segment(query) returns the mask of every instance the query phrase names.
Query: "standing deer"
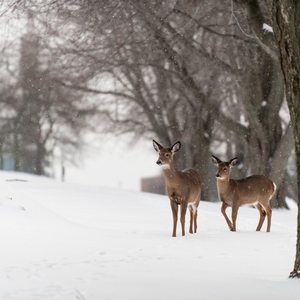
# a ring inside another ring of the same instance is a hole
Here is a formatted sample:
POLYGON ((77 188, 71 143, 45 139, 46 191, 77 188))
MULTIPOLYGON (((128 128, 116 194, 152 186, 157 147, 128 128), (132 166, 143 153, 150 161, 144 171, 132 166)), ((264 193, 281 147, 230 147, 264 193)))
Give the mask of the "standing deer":
POLYGON ((171 148, 165 148, 154 140, 153 141, 153 148, 159 153, 159 157, 156 163, 162 167, 167 189, 173 216, 173 231, 172 236, 176 238, 176 231, 178 216, 178 205, 180 205, 180 219, 182 230, 182 236, 185 236, 185 218, 187 207, 189 207, 190 213, 190 224, 189 233, 196 233, 197 229, 197 211, 200 200, 201 192, 201 178, 198 172, 193 169, 187 169, 180 171, 176 169, 173 159, 174 154, 181 148, 181 144, 178 140, 171 148), (194 224, 194 230, 192 229, 194 224))
POLYGON ((217 181, 218 196, 222 203, 221 211, 231 231, 236 231, 236 220, 239 207, 243 205, 254 205, 258 210, 260 214, 259 222, 255 231, 260 231, 265 219, 267 215, 267 232, 270 232, 272 210, 270 206, 270 201, 276 190, 276 186, 274 182, 268 178, 262 175, 254 175, 238 180, 230 179, 230 175, 231 167, 233 167, 237 164, 238 158, 234 158, 227 162, 223 162, 215 156, 212 156, 212 161, 218 168, 216 175, 217 181), (228 206, 232 207, 232 223, 226 214, 226 209, 228 206))

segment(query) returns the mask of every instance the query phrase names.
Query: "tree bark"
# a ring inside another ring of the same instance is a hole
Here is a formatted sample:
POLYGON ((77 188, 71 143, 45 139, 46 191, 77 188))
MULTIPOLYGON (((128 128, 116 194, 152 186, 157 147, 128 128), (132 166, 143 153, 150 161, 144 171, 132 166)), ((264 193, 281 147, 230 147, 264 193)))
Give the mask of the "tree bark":
MULTIPOLYGON (((291 1, 287 0, 273 0, 271 8, 273 24, 273 29, 278 46, 279 54, 279 58, 284 77, 286 96, 289 108, 295 143, 295 149, 297 161, 297 172, 298 176, 297 180, 298 188, 298 199, 300 198, 300 1, 296 0, 291 1)), ((297 234, 296 255, 294 268, 290 275, 291 278, 300 278, 300 201, 298 200, 298 213, 297 234)))

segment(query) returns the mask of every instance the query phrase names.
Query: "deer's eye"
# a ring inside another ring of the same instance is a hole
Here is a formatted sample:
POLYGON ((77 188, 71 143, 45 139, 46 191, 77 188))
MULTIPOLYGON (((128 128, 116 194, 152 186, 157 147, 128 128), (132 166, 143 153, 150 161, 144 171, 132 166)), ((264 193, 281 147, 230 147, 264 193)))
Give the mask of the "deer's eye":
POLYGON ((168 152, 167 154, 165 154, 166 157, 170 157, 169 156, 168 152))
POLYGON ((223 171, 226 171, 227 169, 228 168, 223 168, 223 171))

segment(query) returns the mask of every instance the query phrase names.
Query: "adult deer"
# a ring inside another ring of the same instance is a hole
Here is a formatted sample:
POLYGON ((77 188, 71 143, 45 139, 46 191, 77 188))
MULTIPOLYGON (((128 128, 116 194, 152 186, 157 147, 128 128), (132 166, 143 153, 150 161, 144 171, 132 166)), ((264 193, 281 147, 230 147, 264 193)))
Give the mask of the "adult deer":
POLYGON ((227 162, 223 162, 215 156, 212 156, 212 161, 218 168, 216 175, 217 181, 218 197, 222 202, 221 211, 231 231, 236 231, 236 220, 239 207, 243 205, 254 205, 258 210, 260 214, 259 222, 255 231, 260 231, 266 217, 267 215, 267 227, 266 231, 270 233, 272 210, 270 206, 270 201, 276 190, 276 186, 274 182, 268 178, 262 175, 254 175, 238 180, 230 179, 231 168, 237 164, 238 158, 234 158, 227 162), (226 209, 228 206, 232 207, 232 223, 226 214, 226 209))
POLYGON ((185 218, 187 207, 189 207, 190 213, 190 224, 189 233, 196 233, 197 229, 197 211, 200 200, 201 192, 201 186, 202 184, 200 175, 195 169, 186 169, 182 171, 177 170, 174 163, 173 156, 181 148, 181 144, 178 140, 171 148, 165 148, 154 140, 153 141, 154 148, 159 154, 157 164, 163 167, 163 172, 166 184, 168 196, 169 196, 173 218, 173 229, 172 236, 175 237, 178 217, 178 205, 180 205, 180 219, 182 230, 182 236, 185 236, 185 218))

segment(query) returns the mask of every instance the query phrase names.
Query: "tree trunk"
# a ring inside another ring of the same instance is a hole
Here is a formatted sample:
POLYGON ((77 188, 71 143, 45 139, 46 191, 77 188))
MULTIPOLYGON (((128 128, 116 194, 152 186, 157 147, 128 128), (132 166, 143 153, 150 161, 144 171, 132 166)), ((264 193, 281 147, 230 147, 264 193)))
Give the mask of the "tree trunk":
POLYGON ((4 168, 4 163, 3 148, 3 144, 5 143, 1 142, 0 149, 0 169, 3 170, 4 168))
MULTIPOLYGON (((274 0, 272 4, 272 8, 273 28, 276 40, 278 44, 280 61, 283 72, 286 91, 286 96, 289 108, 295 143, 295 149, 297 161, 297 171, 298 177, 297 181, 298 187, 298 200, 300 197, 300 43, 300 1, 296 0, 292 1, 284 0, 274 0)), ((297 234, 296 257, 293 271, 290 274, 291 279, 295 277, 300 278, 300 201, 298 201, 298 219, 297 234)))
POLYGON ((14 171, 20 171, 20 148, 19 141, 18 130, 17 125, 15 125, 14 132, 14 171))
POLYGON ((43 162, 45 158, 43 154, 43 146, 38 144, 37 147, 36 155, 35 160, 36 165, 35 168, 35 174, 38 175, 44 175, 44 173, 43 162))

